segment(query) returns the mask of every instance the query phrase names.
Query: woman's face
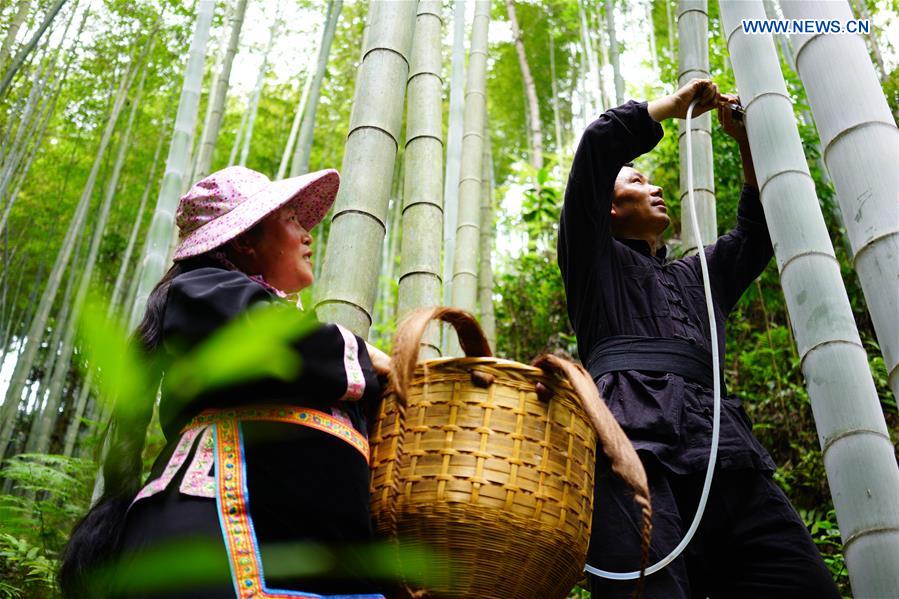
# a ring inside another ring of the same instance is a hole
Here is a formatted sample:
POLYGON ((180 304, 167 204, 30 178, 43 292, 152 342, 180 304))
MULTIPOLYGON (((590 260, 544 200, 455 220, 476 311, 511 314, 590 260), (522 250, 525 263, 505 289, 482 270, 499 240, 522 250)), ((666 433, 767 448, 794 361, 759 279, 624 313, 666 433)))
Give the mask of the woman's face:
POLYGON ((253 245, 254 262, 255 270, 261 274, 270 285, 287 293, 295 293, 311 285, 314 280, 311 257, 312 253, 311 246, 313 239, 309 232, 300 223, 291 202, 261 221, 262 233, 259 239, 253 245))

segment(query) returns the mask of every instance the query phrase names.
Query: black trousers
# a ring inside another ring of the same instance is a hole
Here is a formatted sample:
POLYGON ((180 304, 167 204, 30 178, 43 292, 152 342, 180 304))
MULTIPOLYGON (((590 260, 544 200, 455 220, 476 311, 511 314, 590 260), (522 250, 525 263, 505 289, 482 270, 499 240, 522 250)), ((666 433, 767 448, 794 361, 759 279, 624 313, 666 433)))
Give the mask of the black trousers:
MULTIPOLYGON (((838 599, 840 594, 804 524, 782 491, 767 473, 755 470, 716 471, 702 521, 692 541, 683 554, 663 570, 647 577, 643 597, 650 599, 708 598, 747 599, 801 598, 838 599)), ((597 482, 598 491, 588 563, 606 571, 632 571, 638 569, 640 552, 639 513, 632 499, 632 494, 609 469, 601 465, 597 482)), ((673 475, 652 457, 641 455, 649 478, 653 509, 653 531, 650 564, 655 563, 668 554, 680 541, 692 521, 702 490, 704 474, 673 475)), ((611 581, 590 575, 593 599, 630 597, 635 583, 631 581, 611 581)))

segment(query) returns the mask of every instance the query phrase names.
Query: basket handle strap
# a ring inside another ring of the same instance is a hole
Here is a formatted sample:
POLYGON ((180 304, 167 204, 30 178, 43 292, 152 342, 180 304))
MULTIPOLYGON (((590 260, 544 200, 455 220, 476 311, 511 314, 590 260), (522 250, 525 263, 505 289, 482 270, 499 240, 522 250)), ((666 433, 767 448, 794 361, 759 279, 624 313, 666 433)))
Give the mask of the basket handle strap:
POLYGON ((635 500, 641 508, 643 513, 641 575, 640 580, 642 585, 643 573, 648 564, 652 524, 651 520, 652 510, 647 475, 634 447, 601 397, 592 378, 582 366, 556 356, 545 354, 534 360, 533 365, 544 370, 562 374, 570 383, 574 389, 581 405, 597 433, 603 451, 610 461, 612 470, 635 492, 635 500))
POLYGON ((434 307, 418 309, 412 312, 398 325, 392 352, 393 367, 390 374, 390 380, 397 394, 399 400, 405 403, 408 388, 413 376, 418 357, 421 340, 430 321, 439 320, 452 325, 459 338, 461 348, 467 357, 491 357, 492 352, 481 328, 474 316, 468 312, 455 307, 434 307))

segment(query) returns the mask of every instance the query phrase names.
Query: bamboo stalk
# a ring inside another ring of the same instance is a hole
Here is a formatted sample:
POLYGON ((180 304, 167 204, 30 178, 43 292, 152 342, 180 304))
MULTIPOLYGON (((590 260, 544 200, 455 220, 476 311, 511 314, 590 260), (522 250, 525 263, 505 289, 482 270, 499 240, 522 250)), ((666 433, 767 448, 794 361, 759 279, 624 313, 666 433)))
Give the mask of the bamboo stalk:
POLYGON ((609 38, 608 49, 609 47, 610 60, 613 69, 616 104, 620 106, 624 103, 624 81, 620 71, 619 48, 615 26, 614 7, 614 0, 605 0, 605 5, 607 28, 607 34, 609 38))
MULTIPOLYGON (((8 138, 4 140, 4 158, 0 175, 0 199, 4 198, 11 182, 26 151, 27 140, 33 132, 33 126, 36 120, 34 116, 39 105, 44 87, 48 80, 52 62, 49 56, 45 56, 40 62, 40 66, 34 70, 31 87, 22 112, 19 118, 14 120, 16 127, 12 143, 7 146, 6 142, 8 138)), ((12 122, 7 132, 11 132, 12 122)))
POLYGON ((66 0, 58 0, 51 8, 36 32, 25 46, 21 48, 12 61, 3 78, 0 82, 0 98, 4 95, 17 71, 20 69, 26 57, 35 47, 62 7, 66 0))
POLYGON ((555 47, 554 43, 555 31, 555 27, 551 25, 549 33, 549 47, 550 65, 551 87, 552 97, 551 101, 553 112, 553 119, 555 139, 555 149, 557 156, 561 156, 563 152, 560 112, 558 102, 558 89, 555 62, 555 47))
MULTIPOLYGON (((615 103, 608 90, 605 74, 606 68, 610 64, 607 28, 608 24, 604 22, 600 13, 600 9, 596 5, 594 15, 595 20, 593 28, 595 35, 589 37, 590 43, 599 47, 598 52, 595 46, 593 50, 594 54, 599 56, 600 62, 598 78, 603 110, 613 107, 615 103)), ((592 114, 588 119, 588 124, 594 117, 592 114)))
POLYGON ((245 134, 247 123, 249 118, 252 101, 253 91, 247 101, 247 105, 242 114, 240 123, 229 155, 228 166, 235 165, 238 158, 239 152, 242 146, 242 141, 245 134))
MULTIPOLYGON (((586 86, 589 104, 585 109, 588 113, 593 114, 606 108, 605 102, 606 102, 604 91, 600 94, 601 102, 596 102, 597 90, 602 88, 602 76, 590 37, 585 10, 583 4, 583 0, 578 0, 578 8, 582 51, 583 49, 582 58, 586 58, 589 78, 592 82, 586 86), (597 104, 602 104, 602 106, 597 106, 597 104)), ((583 77, 578 79, 583 82, 583 77)))
POLYGON ((250 101, 249 112, 246 128, 242 141, 242 145, 238 164, 242 166, 246 165, 252 139, 254 126, 262 93, 264 88, 265 76, 267 74, 269 57, 275 41, 281 21, 281 12, 282 6, 279 0, 276 15, 273 21, 270 29, 269 40, 264 53, 261 67, 260 67, 255 87, 250 101))
POLYGON ((169 259, 169 248, 174 237, 174 215, 180 194, 198 110, 206 48, 214 6, 214 0, 199 0, 196 25, 189 52, 173 135, 168 154, 165 173, 147 239, 146 251, 141 259, 141 274, 129 323, 133 329, 142 313, 150 292, 164 273, 169 259))
MULTIPOLYGON (((397 253, 399 248, 399 243, 403 236, 403 231, 401 227, 403 195, 402 183, 404 175, 403 160, 404 151, 398 151, 395 163, 390 195, 388 203, 388 220, 380 265, 380 272, 378 282, 378 294, 374 307, 375 322, 386 323, 396 317, 396 296, 394 286, 397 253)), ((390 332, 388 328, 382 325, 370 339, 374 343, 390 342, 390 332)))
POLYGON ((155 180, 159 157, 163 143, 168 131, 168 126, 170 121, 166 121, 161 128, 150 169, 147 182, 143 192, 121 261, 120 267, 115 280, 109 306, 109 316, 112 317, 117 310, 121 314, 128 314, 124 306, 120 306, 124 289, 124 284, 131 261, 131 257, 135 248, 147 201, 155 180))
POLYGON ((489 130, 489 123, 485 124, 481 184, 480 227, 480 236, 478 284, 478 299, 480 323, 491 349, 496 347, 495 316, 493 298, 493 288, 494 284, 492 262, 492 254, 494 242, 493 179, 492 145, 489 130))
POLYGON ((308 172, 313 139, 314 125, 321 91, 321 87, 327 68, 328 59, 342 8, 343 0, 330 0, 328 15, 323 31, 318 57, 316 70, 312 78, 308 98, 308 104, 303 112, 302 122, 292 160, 290 172, 292 177, 308 172))
POLYGON ((230 79, 234 56, 237 52, 248 0, 238 0, 236 8, 231 17, 231 26, 226 50, 221 63, 221 70, 216 76, 208 102, 196 167, 192 179, 198 180, 206 177, 210 172, 214 153, 220 130, 230 79))
MULTIPOLYGON (((701 238, 710 242, 718 236, 717 225, 714 168, 711 125, 711 111, 692 119, 692 133, 694 196, 701 238)), ((707 0, 680 0, 677 10, 678 45, 678 89, 694 78, 710 79, 708 47, 708 11, 707 0)), ((699 250, 691 227, 685 226, 691 219, 689 202, 685 201, 687 190, 685 121, 678 119, 678 136, 680 155, 680 197, 682 209, 681 220, 684 225, 681 229, 681 237, 684 254, 693 254, 699 250)))
MULTIPOLYGON (((588 92, 584 77, 577 78, 577 89, 580 100, 579 113, 579 119, 580 125, 577 129, 577 134, 578 138, 575 142, 579 141, 581 133, 589 124, 587 114, 588 92)), ((581 71, 586 72, 588 67, 587 66, 585 56, 585 52, 582 48, 578 53, 581 71)))
POLYGON ((64 334, 72 317, 70 314, 72 305, 71 299, 75 287, 83 242, 85 228, 80 232, 76 242, 76 248, 72 261, 73 267, 67 279, 60 306, 52 325, 52 329, 42 367, 42 377, 35 404, 32 409, 32 420, 25 447, 27 452, 34 452, 43 419, 48 417, 54 421, 56 416, 50 416, 44 406, 49 397, 48 391, 60 354, 60 349, 64 334))
MULTIPOLYGON (((410 312, 418 308, 436 306, 441 303, 441 285, 440 266, 443 226, 443 170, 442 99, 443 81, 440 74, 442 65, 441 44, 442 35, 441 2, 437 0, 422 0, 419 4, 414 40, 412 48, 408 90, 405 161, 406 160, 402 217, 402 238, 399 277, 397 320, 401 320, 410 312)), ((421 360, 440 357, 439 330, 436 325, 430 326, 422 339, 420 352, 421 360)))
POLYGON ((4 455, 10 441, 16 414, 23 399, 22 394, 26 384, 30 370, 38 351, 48 317, 64 272, 71 257, 74 239, 84 225, 97 177, 117 122, 127 96, 127 92, 133 80, 133 72, 126 72, 122 77, 113 103, 112 110, 101 137, 100 144, 81 196, 49 277, 33 320, 28 331, 25 349, 22 356, 17 361, 0 415, 0 455, 4 455))
MULTIPOLYGON (((844 554, 854 594, 860 597, 882 597, 894 595, 899 586, 899 469, 864 351, 808 169, 794 115, 771 34, 742 34, 741 19, 765 19, 762 1, 721 1, 721 15, 741 99, 746 109, 745 121, 787 306, 792 321, 844 547, 844 554)), ((847 76, 854 64, 841 54, 829 60, 833 75, 847 76)), ((828 47, 819 38, 796 57, 802 71, 805 52, 811 61, 817 51, 827 54, 828 47)), ((826 146, 838 129, 827 129, 821 140, 826 146)), ((809 87, 810 96, 823 88, 809 87)), ((846 111, 849 117, 867 112, 846 111)), ((830 97, 834 107, 841 98, 830 97)), ((891 211, 895 216, 895 194, 891 211)), ((895 173, 895 157, 890 171, 895 173)))
MULTIPOLYGON (((899 397, 899 232, 897 202, 899 195, 899 134, 873 65, 860 36, 792 35, 792 42, 796 49, 796 65, 806 90, 809 104, 816 121, 823 150, 822 156, 832 177, 852 251, 854 266, 858 274, 886 365, 893 394, 899 397), (833 64, 845 64, 846 68, 836 72, 833 64)), ((814 10, 814 18, 836 19, 843 22, 854 18, 846 1, 811 6, 801 1, 783 4, 785 18, 811 18, 809 11, 814 10)))
POLYGON ((664 2, 666 9, 666 14, 668 34, 668 41, 669 57, 674 58, 674 25, 672 17, 671 4, 672 0, 661 0, 664 2))
MULTIPOLYGON (((37 152, 40 148, 52 117, 63 86, 76 53, 70 52, 67 57, 63 71, 57 75, 53 85, 54 89, 46 101, 46 107, 40 119, 40 130, 35 141, 32 146, 29 156, 24 166, 17 171, 18 180, 6 204, 0 217, 0 232, 5 231, 10 212, 23 186, 37 152)), ((74 38, 79 41, 90 11, 85 10, 78 30, 74 38)), ((71 19, 64 32, 64 37, 68 30, 71 19)))
POLYGON ((312 81, 311 70, 307 68, 306 73, 306 79, 303 85, 299 102, 285 146, 275 179, 278 180, 283 179, 287 171, 287 167, 293 152, 300 125, 307 101, 312 81))
POLYGON ((341 324, 365 338, 372 323, 372 308, 376 297, 381 249, 386 229, 387 208, 402 120, 403 103, 409 68, 408 57, 414 31, 417 3, 370 0, 371 23, 363 59, 358 71, 349 131, 345 149, 341 185, 334 207, 316 310, 321 320, 341 324))
POLYGON ((647 27, 649 35, 650 47, 651 62, 653 73, 654 75, 659 76, 660 74, 657 55, 654 20, 653 15, 653 0, 647 0, 644 6, 647 22, 647 27))
MULTIPOLYGON (((453 306, 472 312, 476 311, 479 236, 480 230, 479 214, 483 155, 483 138, 486 116, 486 84, 488 37, 490 10, 490 3, 485 0, 478 0, 475 5, 475 14, 473 23, 466 85, 462 148, 462 158, 459 182, 459 206, 456 231, 456 244, 454 256, 453 291, 453 306)), ((452 343, 446 355, 459 355, 458 343, 452 343)))
POLYGON ((17 305, 20 295, 22 283, 24 279, 24 275, 20 272, 17 278, 15 290, 12 296, 12 300, 8 306, 8 312, 4 311, 4 316, 8 317, 5 326, 3 330, 2 345, 0 345, 0 365, 4 364, 10 346, 14 335, 13 325, 18 319, 17 305))
MULTIPOLYGON (((458 209, 458 182, 461 163, 461 146, 464 105, 464 73, 465 55, 464 51, 465 31, 465 6, 463 0, 456 0, 453 11, 453 40, 452 63, 446 148, 446 160, 443 195, 444 227, 443 233, 444 243, 442 259, 443 305, 450 305, 452 300, 452 279, 456 224, 458 209)), ((442 335, 442 347, 444 354, 449 335, 442 335)))
POLYGON ((31 4, 30 0, 19 0, 15 15, 12 18, 8 27, 0 52, 0 72, 1 72, 11 52, 17 36, 18 32, 28 15, 31 4))
MULTIPOLYGON (((107 314, 108 318, 113 318, 116 313, 123 314, 129 314, 127 298, 122 298, 124 283, 142 220, 144 209, 155 179, 155 175, 162 146, 167 133, 169 121, 165 121, 161 129, 150 170, 147 184, 144 189, 117 276, 115 280, 107 314)), ((75 446, 78 441, 83 417, 89 401, 93 383, 94 370, 88 369, 78 393, 74 411, 67 425, 63 445, 63 455, 73 456, 75 446)), ((137 275, 133 275, 133 279, 137 280, 137 275)))
MULTIPOLYGON (((872 26, 866 34, 866 38, 870 45, 871 53, 877 66, 878 74, 878 78, 881 82, 886 83, 888 79, 889 75, 885 66, 881 50, 876 37, 876 29, 872 26)), ((865 0, 852 0, 852 4, 857 8, 861 18, 871 22, 870 15, 865 0)))
MULTIPOLYGON (((106 183, 105 193, 93 226, 94 230, 72 308, 72 315, 67 324, 60 351, 49 385, 46 414, 55 416, 62 402, 63 384, 70 367, 72 353, 74 349, 76 326, 89 290, 91 280, 118 183, 130 143, 131 133, 137 112, 142 100, 144 86, 149 69, 145 66, 133 101, 125 129, 121 139, 111 175, 106 183)), ((39 453, 45 453, 49 450, 51 426, 55 423, 55 418, 42 418, 40 427, 37 432, 34 450, 39 453)), ((148 40, 143 54, 138 60, 137 64, 141 64, 152 49, 155 43, 148 40)))
POLYGON ((526 94, 526 101, 528 109, 528 120, 530 145, 531 149, 530 161, 535 170, 538 171, 543 168, 543 147, 542 130, 538 100, 534 81, 528 61, 522 36, 518 23, 513 0, 506 0, 505 2, 509 21, 511 26, 520 69, 522 74, 522 79, 526 94))
POLYGON ((69 457, 73 456, 75 446, 78 440, 80 429, 89 398, 93 380, 93 370, 88 370, 78 394, 73 413, 67 426, 64 438, 62 454, 69 457))

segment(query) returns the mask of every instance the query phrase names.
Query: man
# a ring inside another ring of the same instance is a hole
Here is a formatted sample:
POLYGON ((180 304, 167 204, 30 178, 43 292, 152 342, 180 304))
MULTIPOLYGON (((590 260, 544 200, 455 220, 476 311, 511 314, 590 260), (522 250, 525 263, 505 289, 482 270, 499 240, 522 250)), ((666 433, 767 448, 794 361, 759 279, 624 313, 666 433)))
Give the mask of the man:
MULTIPOLYGON (((654 514, 651 563, 657 562, 679 543, 693 519, 701 492, 711 444, 713 398, 710 334, 698 255, 667 262, 660 236, 670 223, 662 189, 628 164, 652 149, 663 136, 660 120, 685 117, 690 101, 699 98, 693 117, 717 107, 721 128, 739 143, 745 179, 735 228, 705 248, 709 267, 721 362, 725 359, 725 319, 749 284, 765 269, 773 253, 761 203, 745 129, 726 106, 737 97, 720 94, 711 80, 693 80, 675 93, 649 102, 630 102, 607 111, 586 128, 573 161, 562 210, 558 254, 568 302, 568 312, 577 336, 580 356, 607 403, 637 449, 649 476, 654 514)), ((775 464, 751 433, 751 426, 736 396, 722 396, 720 439, 715 476, 701 525, 684 554, 662 571, 647 577, 645 598, 710 597, 714 598, 839 597, 838 591, 805 526, 771 476, 775 464)), ((597 466, 595 507, 588 563, 603 570, 625 572, 639 569, 640 515, 628 492, 601 459, 597 466)), ((589 577, 594 597, 627 597, 634 584, 589 577)))

